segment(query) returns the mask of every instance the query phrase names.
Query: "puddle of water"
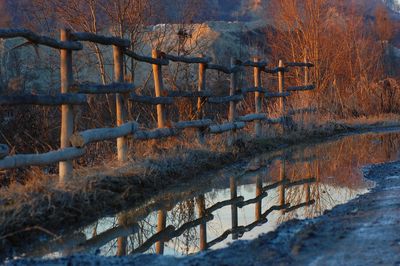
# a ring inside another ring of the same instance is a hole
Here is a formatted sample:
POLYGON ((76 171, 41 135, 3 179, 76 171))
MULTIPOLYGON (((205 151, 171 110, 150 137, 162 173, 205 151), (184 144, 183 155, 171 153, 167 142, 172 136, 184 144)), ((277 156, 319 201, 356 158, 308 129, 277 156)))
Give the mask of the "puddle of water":
POLYGON ((89 253, 110 256, 140 253, 155 253, 179 256, 190 254, 206 249, 215 249, 224 247, 236 239, 253 239, 262 234, 276 229, 279 224, 294 218, 301 219, 315 217, 337 205, 345 203, 361 194, 365 193, 374 185, 371 181, 364 179, 360 168, 365 165, 395 160, 399 158, 400 133, 372 134, 347 136, 331 142, 284 151, 272 160, 270 155, 261 155, 241 167, 236 166, 234 171, 228 169, 217 174, 212 179, 185 190, 177 190, 149 200, 146 204, 118 214, 114 217, 105 217, 92 224, 74 230, 58 239, 43 239, 30 248, 24 247, 16 249, 16 257, 56 257, 78 253, 89 253))

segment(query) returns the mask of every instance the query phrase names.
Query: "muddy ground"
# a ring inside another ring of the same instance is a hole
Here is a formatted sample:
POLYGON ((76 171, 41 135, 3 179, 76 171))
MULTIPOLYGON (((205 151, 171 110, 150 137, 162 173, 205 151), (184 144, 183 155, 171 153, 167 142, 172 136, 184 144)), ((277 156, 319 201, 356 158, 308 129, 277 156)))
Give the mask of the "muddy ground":
POLYGON ((261 236, 257 239, 250 241, 238 241, 224 249, 205 252, 191 256, 180 258, 152 255, 143 255, 107 258, 95 256, 76 256, 53 260, 19 260, 9 261, 8 265, 30 265, 34 264, 47 265, 169 265, 400 265, 400 162, 394 162, 365 168, 366 177, 376 182, 376 187, 369 193, 361 196, 343 205, 338 206, 318 218, 307 220, 292 220, 282 225, 275 231, 261 236))

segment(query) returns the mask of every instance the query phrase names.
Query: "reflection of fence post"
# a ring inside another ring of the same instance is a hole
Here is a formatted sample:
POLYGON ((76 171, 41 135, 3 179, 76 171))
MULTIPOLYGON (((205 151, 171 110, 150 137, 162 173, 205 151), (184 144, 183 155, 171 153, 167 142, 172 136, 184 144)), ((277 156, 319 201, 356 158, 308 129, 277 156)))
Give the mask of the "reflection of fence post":
MULTIPOLYGON (((307 185, 306 183, 304 187, 305 189, 305 199, 306 203, 309 203, 310 201, 310 193, 311 195, 310 185, 308 182, 307 185)), ((311 166, 312 165, 308 164, 309 174, 310 177, 311 175, 311 166)))
MULTIPOLYGON (((124 256, 126 255, 127 243, 127 237, 125 236, 121 236, 123 237, 118 237, 117 242, 117 256, 124 256)), ((118 222, 118 224, 121 226, 126 226, 126 218, 125 214, 121 214, 117 216, 118 222)))
MULTIPOLYGON (((72 136, 74 128, 74 120, 73 109, 72 105, 62 105, 61 108, 61 132, 60 141, 61 139, 60 147, 61 149, 66 148, 70 146, 70 137, 72 136)), ((65 49, 61 49, 60 54, 60 63, 61 85, 61 93, 68 93, 70 87, 73 83, 72 55, 72 50, 65 49)), ((67 179, 71 177, 73 173, 73 168, 72 161, 63 161, 59 163, 59 179, 60 183, 64 183, 67 179)), ((60 36, 61 41, 70 41, 70 30, 62 29, 60 36)))
MULTIPOLYGON (((255 93, 255 113, 257 113, 257 114, 262 112, 262 93, 257 91, 255 93)), ((259 89, 261 89, 261 72, 260 67, 254 67, 254 86, 259 89)), ((261 135, 261 122, 260 120, 256 120, 255 123, 255 135, 256 137, 260 137, 261 135)), ((256 56, 254 59, 255 64, 256 63, 260 61, 259 60, 256 56)))
MULTIPOLYGON (((200 224, 200 250, 203 251, 207 249, 207 232, 206 230, 207 222, 205 221, 200 224)), ((205 197, 204 195, 200 195, 197 202, 198 206, 199 219, 200 218, 204 218, 205 216, 206 209, 205 208, 205 197)))
MULTIPOLYGON (((238 212, 236 203, 233 203, 231 206, 231 216, 232 214, 231 221, 232 228, 233 230, 236 229, 238 226, 238 212)), ((234 177, 231 177, 230 180, 230 185, 231 199, 233 199, 237 198, 237 188, 236 181, 234 177)), ((233 233, 232 235, 232 239, 238 239, 238 235, 237 233, 233 233)))
POLYGON ((310 188, 310 184, 305 184, 306 195, 305 199, 306 203, 309 203, 310 201, 310 195, 311 193, 310 188))
MULTIPOLYGON (((153 69, 153 75, 154 79, 155 93, 156 97, 160 97, 163 90, 163 86, 162 69, 161 65, 155 64, 152 65, 153 69)), ((161 104, 157 104, 157 108, 158 128, 164 128, 165 126, 165 117, 164 106, 161 104)), ((161 57, 160 56, 160 52, 156 50, 152 50, 152 57, 156 59, 161 57)))
MULTIPOLYGON (((113 45, 114 69, 114 82, 120 83, 124 82, 123 59, 123 52, 122 48, 117 46, 113 45)), ((124 96, 118 93, 116 95, 116 106, 117 126, 123 125, 126 121, 126 112, 124 102, 124 96)), ((127 155, 128 151, 127 146, 127 141, 126 137, 117 138, 117 143, 118 161, 123 162, 127 161, 127 155)))
MULTIPOLYGON (((205 91, 206 89, 206 63, 200 63, 199 66, 199 72, 198 87, 198 91, 205 91)), ((197 119, 203 119, 203 110, 204 98, 202 97, 198 97, 197 102, 197 119)), ((204 136, 204 129, 199 129, 198 132, 198 137, 200 144, 204 144, 205 141, 204 136)), ((201 55, 202 58, 205 55, 201 55)))
MULTIPOLYGON (((238 85, 238 72, 234 70, 232 74, 231 72, 230 81, 230 96, 232 96, 236 94, 238 85)), ((229 117, 228 115, 229 122, 235 122, 236 116, 236 102, 232 101, 230 101, 229 106, 229 117)), ((236 130, 233 130, 235 131, 229 133, 228 141, 228 145, 232 145, 235 140, 236 130)), ((232 57, 231 60, 231 68, 235 67, 236 65, 236 59, 232 57)))
MULTIPOLYGON (((164 210, 159 210, 158 213, 158 217, 157 232, 160 232, 164 230, 166 226, 166 222, 167 212, 164 210)), ((156 253, 159 254, 163 254, 164 252, 164 241, 159 241, 157 242, 156 243, 156 253)))
MULTIPOLYGON (((285 189, 286 171, 286 162, 284 158, 281 161, 280 170, 280 174, 279 181, 283 182, 279 189, 279 192, 280 206, 282 206, 286 204, 285 199, 285 189)), ((282 210, 282 213, 284 213, 284 210, 282 210)))
MULTIPOLYGON (((261 220, 262 208, 262 197, 257 203, 256 201, 255 208, 255 215, 256 221, 260 221, 261 220)), ((262 193, 262 180, 261 175, 257 175, 256 182, 256 197, 259 197, 262 193)))
MULTIPOLYGON (((278 73, 278 77, 279 93, 283 93, 285 92, 284 85, 285 87, 284 80, 284 65, 282 60, 279 60, 279 66, 278 64, 279 69, 278 73)), ((279 100, 280 106, 281 115, 283 119, 283 131, 285 131, 286 127, 287 120, 286 111, 286 97, 280 97, 280 102, 279 100)))

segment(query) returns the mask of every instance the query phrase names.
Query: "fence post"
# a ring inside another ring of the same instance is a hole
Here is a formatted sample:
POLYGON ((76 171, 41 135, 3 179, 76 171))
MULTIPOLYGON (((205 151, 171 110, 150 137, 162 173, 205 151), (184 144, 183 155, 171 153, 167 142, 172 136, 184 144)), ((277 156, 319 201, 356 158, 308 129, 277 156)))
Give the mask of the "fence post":
MULTIPOLYGON (((158 233, 164 230, 166 226, 166 224, 167 212, 164 210, 159 210, 158 213, 158 218, 157 231, 158 233)), ((159 254, 163 254, 164 252, 164 241, 163 241, 159 240, 161 241, 156 242, 156 253, 159 254)))
MULTIPOLYGON (((309 67, 305 66, 304 69, 304 85, 308 85, 309 83, 309 67)), ((306 63, 308 63, 307 56, 305 56, 304 59, 304 63, 308 64, 306 63)))
MULTIPOLYGON (((70 147, 70 137, 72 136, 74 128, 74 123, 73 106, 69 105, 61 105, 61 126, 60 147, 61 149, 65 148, 70 147)), ((73 83, 72 55, 72 50, 65 49, 61 49, 60 54, 60 64, 61 86, 61 93, 68 93, 70 87, 73 83)), ((64 183, 68 179, 72 177, 73 173, 73 168, 72 161, 63 161, 59 163, 59 182, 64 183)), ((70 29, 62 29, 60 33, 60 37, 61 41, 70 41, 70 29)))
MULTIPOLYGON (((238 71, 233 71, 235 72, 231 73, 230 80, 230 96, 232 96, 236 94, 238 85, 238 71)), ((229 106, 229 114, 228 118, 229 122, 235 122, 236 116, 236 104, 234 101, 230 101, 229 106)), ((233 130, 235 131, 229 133, 228 141, 228 145, 232 145, 235 140, 236 130, 233 130)), ((235 67, 236 65, 236 59, 232 57, 231 60, 231 68, 235 67)))
MULTIPOLYGON (((257 91, 255 93, 255 113, 257 113, 257 114, 262 112, 262 93, 257 91)), ((254 67, 254 86, 257 88, 261 89, 261 72, 259 67, 254 67)), ((261 135, 261 122, 262 121, 259 120, 255 121, 255 135, 256 137, 260 137, 261 135)), ((255 63, 259 62, 259 58, 255 57, 254 60, 255 63)))
MULTIPOLYGON (((117 46, 113 45, 114 69, 114 82, 120 83, 124 82, 123 59, 123 52, 122 48, 117 46)), ((116 106, 117 126, 120 126, 126 122, 126 112, 124 102, 124 96, 118 93, 116 95, 116 106)), ((118 161, 123 162, 127 161, 128 154, 127 150, 127 141, 126 137, 121 137, 117 139, 117 145, 118 161)))
MULTIPOLYGON (((200 224, 200 250, 203 251, 207 249, 207 229, 206 231, 207 226, 205 225, 207 225, 206 221, 205 221, 200 224)), ((198 210, 199 218, 204 218, 206 214, 205 201, 205 197, 203 193, 202 195, 200 195, 197 201, 198 206, 198 210)))
MULTIPOLYGON (((152 65, 153 71, 154 83, 155 89, 155 93, 156 97, 160 97, 163 90, 164 90, 163 85, 162 70, 161 65, 154 64, 152 65)), ((165 123, 165 118, 164 107, 161 103, 157 105, 157 110, 158 128, 163 128, 166 126, 165 123)), ((152 50, 152 57, 156 59, 161 57, 160 56, 160 52, 156 50, 152 50)))
MULTIPOLYGON (((285 87, 284 80, 284 65, 282 60, 279 60, 279 66, 278 64, 279 69, 278 73, 278 77, 279 93, 283 93, 285 92, 284 85, 285 87)), ((281 116, 283 119, 283 124, 282 128, 284 133, 287 125, 286 102, 286 97, 280 97, 280 101, 279 102, 280 106, 281 116)))
MULTIPOLYGON (((205 91, 206 89, 206 68, 207 64, 205 63, 200 63, 199 66, 199 72, 198 87, 198 91, 205 91)), ((197 102, 197 119, 202 120, 204 115, 203 112, 204 97, 198 97, 197 102)), ((204 145, 205 140, 204 133, 204 129, 199 129, 198 132, 198 138, 200 143, 204 145)), ((204 57, 204 55, 200 55, 200 57, 204 57)))

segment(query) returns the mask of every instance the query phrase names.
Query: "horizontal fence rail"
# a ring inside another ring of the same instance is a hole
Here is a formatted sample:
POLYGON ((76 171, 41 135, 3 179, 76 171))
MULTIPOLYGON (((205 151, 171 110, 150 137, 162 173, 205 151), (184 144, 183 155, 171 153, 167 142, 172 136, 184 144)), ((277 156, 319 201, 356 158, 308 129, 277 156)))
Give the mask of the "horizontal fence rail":
POLYGON ((212 58, 202 55, 196 57, 173 55, 154 50, 151 57, 138 54, 129 49, 131 42, 125 38, 103 36, 91 33, 61 30, 61 41, 52 38, 40 35, 26 29, 0 29, 0 38, 24 38, 30 42, 61 50, 61 93, 50 95, 25 94, 17 95, 0 95, 0 106, 36 105, 61 106, 62 111, 61 138, 60 150, 39 154, 28 154, 12 155, 8 146, 0 143, 0 170, 27 166, 44 165, 60 162, 60 181, 73 175, 72 160, 85 155, 84 147, 91 143, 117 139, 118 161, 126 162, 128 157, 127 141, 129 136, 134 140, 150 140, 178 136, 185 129, 192 128, 198 131, 199 142, 204 144, 205 134, 220 134, 226 132, 230 133, 227 139, 228 144, 233 142, 235 138, 234 132, 244 128, 249 123, 255 123, 255 136, 260 137, 261 124, 281 124, 284 128, 289 116, 307 113, 315 113, 317 109, 309 107, 301 109, 287 108, 285 99, 293 93, 317 89, 314 84, 309 84, 309 68, 315 66, 309 62, 280 62, 279 67, 269 68, 267 62, 256 59, 243 61, 232 59, 230 67, 212 63, 212 58), (72 52, 83 49, 81 42, 90 42, 113 47, 115 80, 112 84, 74 83, 72 68, 72 52), (73 132, 75 119, 72 106, 88 104, 87 95, 91 94, 115 94, 117 100, 116 105, 117 124, 111 128, 98 128, 85 130, 81 132, 73 132), (198 88, 196 91, 178 90, 165 90, 163 81, 162 68, 171 62, 190 64, 197 64, 199 68, 198 88), (124 55, 140 62, 152 64, 155 92, 155 96, 137 94, 135 84, 125 82, 123 67, 124 55), (139 104, 154 105, 157 110, 158 129, 144 129, 134 121, 127 121, 125 115, 127 106, 125 100, 139 104), (192 121, 168 121, 166 115, 166 107, 175 104, 182 98, 197 100, 197 117, 192 121), (230 76, 230 90, 228 95, 215 95, 212 89, 207 88, 207 73, 212 70, 219 71, 230 76), (204 108, 206 104, 229 106, 227 121, 220 123, 204 118, 204 108), (305 78, 303 85, 289 87, 285 87, 285 74, 292 67, 304 68, 305 78), (262 111, 262 99, 278 98, 280 117, 270 117, 262 111), (255 112, 239 116, 236 105, 246 99, 246 94, 255 94, 255 112), (238 84, 239 74, 247 67, 254 69, 254 87, 246 88, 239 88, 238 84), (261 86, 261 73, 278 74, 279 88, 276 92, 261 86))
POLYGON ((6 39, 13 38, 18 38, 16 37, 24 38, 32 43, 46 46, 57 49, 78 50, 83 50, 83 45, 77 42, 67 41, 59 41, 55 39, 46 36, 42 36, 33 32, 29 30, 23 29, 0 29, 0 38, 6 39))

